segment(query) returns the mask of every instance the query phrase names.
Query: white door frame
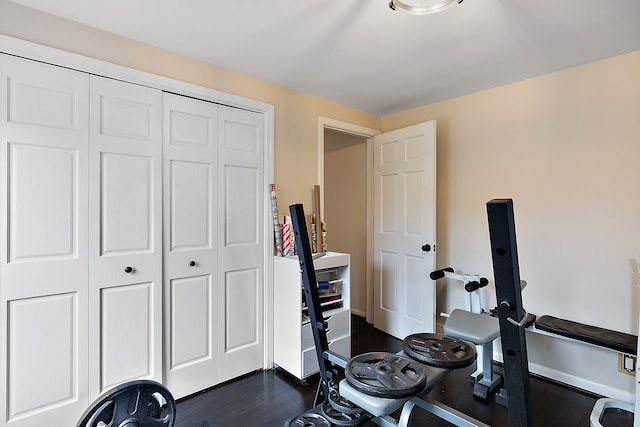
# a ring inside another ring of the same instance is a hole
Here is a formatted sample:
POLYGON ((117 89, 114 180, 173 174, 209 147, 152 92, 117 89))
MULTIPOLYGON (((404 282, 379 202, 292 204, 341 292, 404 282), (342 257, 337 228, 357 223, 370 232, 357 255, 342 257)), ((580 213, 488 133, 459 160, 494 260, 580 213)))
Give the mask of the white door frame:
POLYGON ((366 318, 367 322, 373 324, 373 277, 371 269, 373 264, 373 137, 381 133, 379 130, 359 126, 324 117, 319 117, 318 138, 318 182, 320 186, 321 206, 321 217, 324 218, 324 135, 325 129, 341 132, 366 138, 366 233, 366 253, 365 284, 366 318))
MULTIPOLYGON (((252 111, 263 114, 264 120, 264 184, 274 183, 274 106, 269 104, 168 78, 49 47, 3 35, 0 35, 0 53, 5 53, 102 76, 158 89, 216 103, 252 111)), ((272 304, 267 303, 273 299, 273 252, 271 242, 273 238, 270 198, 265 196, 263 209, 265 213, 263 223, 265 248, 264 253, 264 273, 263 280, 265 285, 264 294, 264 368, 273 368, 273 313, 272 304)))

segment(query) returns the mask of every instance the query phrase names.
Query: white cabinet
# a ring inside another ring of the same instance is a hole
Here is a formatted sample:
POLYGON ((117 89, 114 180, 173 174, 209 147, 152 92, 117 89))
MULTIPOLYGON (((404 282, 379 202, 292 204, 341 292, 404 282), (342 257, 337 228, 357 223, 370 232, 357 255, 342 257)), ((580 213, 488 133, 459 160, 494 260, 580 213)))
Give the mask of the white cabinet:
MULTIPOLYGON (((274 257, 274 363, 299 379, 303 379, 319 371, 318 363, 312 331, 304 304, 302 278, 298 257, 274 257)), ((350 254, 330 252, 314 261, 317 282, 329 282, 329 288, 321 296, 324 317, 327 322, 327 337, 330 349, 346 358, 350 358, 351 349, 350 288, 350 254)))

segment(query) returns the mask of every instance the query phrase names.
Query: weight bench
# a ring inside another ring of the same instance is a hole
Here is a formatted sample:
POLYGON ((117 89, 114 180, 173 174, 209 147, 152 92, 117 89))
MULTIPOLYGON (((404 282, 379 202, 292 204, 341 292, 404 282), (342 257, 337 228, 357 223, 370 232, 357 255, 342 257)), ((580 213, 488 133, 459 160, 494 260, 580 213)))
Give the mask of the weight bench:
POLYGON ((459 309, 454 309, 447 318, 443 327, 444 334, 456 338, 470 342, 479 347, 477 352, 483 356, 478 358, 479 369, 472 376, 473 380, 473 394, 481 398, 486 399, 489 393, 493 391, 500 383, 502 379, 500 375, 496 375, 493 371, 493 341, 500 336, 500 328, 498 319, 485 314, 481 314, 459 309))
POLYGON ((500 326, 497 318, 486 315, 482 306, 482 300, 479 290, 489 284, 487 279, 478 275, 464 274, 456 274, 451 266, 430 273, 430 279, 435 280, 446 278, 462 282, 465 292, 465 310, 456 309, 447 315, 443 314, 446 318, 443 330, 446 335, 476 344, 477 356, 477 370, 471 374, 471 381, 474 395, 483 399, 487 399, 489 395, 502 381, 502 376, 493 373, 493 341, 500 336, 500 326))
MULTIPOLYGON (((563 338, 592 345, 630 355, 636 355, 638 346, 638 337, 633 335, 563 319, 547 315, 544 315, 537 319, 534 325, 534 331, 553 336, 559 336, 563 338)), ((590 416, 590 423, 591 427, 602 427, 601 420, 607 409, 622 410, 628 412, 634 413, 634 405, 630 403, 624 402, 609 398, 602 398, 597 401, 590 416)))
POLYGON ((440 334, 414 334, 404 339, 404 353, 367 353, 353 357, 348 361, 329 350, 326 333, 327 323, 323 318, 302 205, 291 205, 290 209, 302 273, 302 279, 320 371, 320 380, 312 409, 285 423, 285 427, 306 426, 359 426, 371 420, 383 427, 409 427, 416 405, 458 426, 469 427, 485 427, 489 426, 442 404, 428 399, 427 395, 440 381, 451 368, 469 366, 476 359, 475 345, 440 334), (442 361, 442 368, 433 368, 418 361, 426 363, 435 358, 442 361), (396 420, 390 415, 402 408, 400 417, 396 420), (341 372, 336 368, 342 368, 345 378, 336 383, 341 372))
POLYGON ((535 329, 581 342, 635 356, 637 353, 638 337, 633 335, 567 320, 547 315, 543 315, 537 319, 534 325, 535 329))
POLYGON ((413 397, 396 399, 377 397, 365 394, 357 390, 346 380, 342 380, 339 385, 340 395, 362 408, 374 417, 373 422, 384 427, 409 426, 416 406, 421 408, 459 427, 488 427, 487 425, 437 401, 430 399, 428 395, 442 380, 450 370, 423 365, 427 378, 427 382, 423 391, 413 397), (402 407, 400 415, 396 421, 390 415, 402 407))

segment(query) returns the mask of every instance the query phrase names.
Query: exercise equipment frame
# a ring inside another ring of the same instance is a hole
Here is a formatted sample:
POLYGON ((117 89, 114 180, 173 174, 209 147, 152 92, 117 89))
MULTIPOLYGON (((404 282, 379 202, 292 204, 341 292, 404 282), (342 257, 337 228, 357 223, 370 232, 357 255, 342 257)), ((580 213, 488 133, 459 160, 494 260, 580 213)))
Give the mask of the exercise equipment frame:
MULTIPOLYGON (((320 380, 315 396, 313 412, 321 411, 322 402, 328 399, 332 388, 340 372, 338 368, 345 369, 347 362, 339 355, 329 350, 326 334, 327 324, 323 317, 320 305, 314 266, 305 221, 303 208, 302 204, 290 205, 290 210, 302 274, 302 278, 307 305, 309 309, 309 316, 320 369, 320 380)), ((426 397, 430 390, 428 384, 426 389, 417 396, 399 399, 387 399, 364 395, 361 391, 354 393, 370 400, 388 401, 400 404, 391 410, 389 405, 384 407, 388 412, 374 415, 372 421, 383 427, 409 427, 416 405, 453 424, 462 427, 491 427, 486 424, 472 418, 454 409, 426 397), (389 415, 402 406, 401 414, 397 420, 389 415)), ((349 389, 349 384, 344 379, 339 386, 349 389)), ((371 408, 363 408, 371 413, 371 408)), ((441 374, 447 371, 441 369, 441 374)), ((284 426, 290 426, 289 421, 284 426)))

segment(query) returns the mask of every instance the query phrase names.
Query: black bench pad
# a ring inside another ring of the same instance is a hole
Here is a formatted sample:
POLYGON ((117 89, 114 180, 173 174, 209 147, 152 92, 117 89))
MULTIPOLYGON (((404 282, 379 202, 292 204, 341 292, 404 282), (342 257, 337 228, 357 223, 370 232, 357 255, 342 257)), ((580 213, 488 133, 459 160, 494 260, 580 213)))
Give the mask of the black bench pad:
POLYGON ((552 316, 544 315, 537 319, 535 326, 537 329, 596 345, 627 354, 635 355, 637 351, 637 336, 571 321, 558 318, 552 316))

